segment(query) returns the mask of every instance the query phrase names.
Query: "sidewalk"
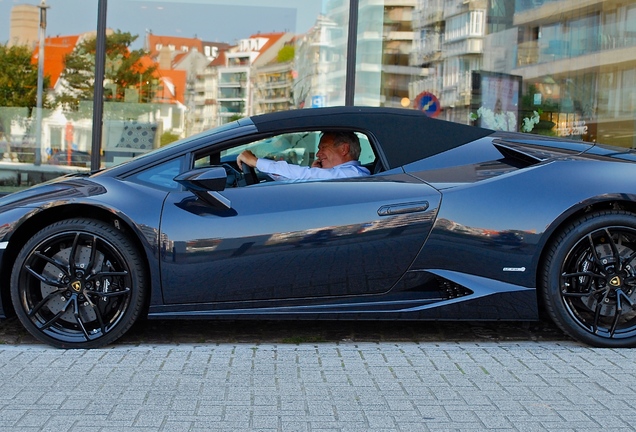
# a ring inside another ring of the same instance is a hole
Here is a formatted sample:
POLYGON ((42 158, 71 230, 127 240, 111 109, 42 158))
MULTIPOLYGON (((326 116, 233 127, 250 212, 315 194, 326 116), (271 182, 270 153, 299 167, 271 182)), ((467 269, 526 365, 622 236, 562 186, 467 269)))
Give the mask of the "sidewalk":
POLYGON ((188 335, 183 342, 172 340, 167 343, 126 341, 100 350, 56 350, 34 342, 0 345, 0 431, 388 431, 476 431, 485 429, 507 431, 564 431, 635 430, 636 420, 636 350, 591 349, 563 337, 559 340, 484 340, 480 337, 450 342, 439 340, 370 342, 351 340, 292 343, 264 341, 242 342, 193 342, 188 335))

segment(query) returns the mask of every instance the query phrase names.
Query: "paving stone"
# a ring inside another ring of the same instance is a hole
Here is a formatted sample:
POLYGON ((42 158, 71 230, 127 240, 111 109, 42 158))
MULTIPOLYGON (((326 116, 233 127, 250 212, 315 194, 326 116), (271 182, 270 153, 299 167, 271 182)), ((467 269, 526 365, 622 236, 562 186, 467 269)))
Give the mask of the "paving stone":
POLYGON ((391 324, 313 323, 291 327, 270 323, 206 325, 188 322, 146 323, 132 335, 111 346, 95 350, 61 350, 50 348, 28 338, 12 320, 1 320, 0 329, 0 397, 0 431, 205 431, 440 431, 563 431, 636 430, 636 385, 636 350, 591 348, 571 341, 548 326, 503 324, 502 330, 491 324, 391 324), (306 338, 308 342, 288 343, 306 338))

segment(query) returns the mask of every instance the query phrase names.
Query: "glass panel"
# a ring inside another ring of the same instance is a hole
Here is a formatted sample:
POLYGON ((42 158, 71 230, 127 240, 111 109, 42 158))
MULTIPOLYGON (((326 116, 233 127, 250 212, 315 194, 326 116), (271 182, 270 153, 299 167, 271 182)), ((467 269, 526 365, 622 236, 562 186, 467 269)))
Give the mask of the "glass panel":
MULTIPOLYGON (((357 47, 355 104, 360 105, 400 107, 409 104, 409 82, 422 73, 422 68, 409 66, 409 58, 414 42, 413 21, 414 1, 390 1, 360 0, 357 47)), ((423 29, 421 44, 423 49, 435 49, 439 28, 423 29)))
POLYGON ((337 53, 346 43, 346 17, 337 11, 343 8, 348 11, 348 1, 326 2, 319 0, 284 1, 234 0, 176 0, 170 1, 108 0, 108 26, 112 31, 113 43, 117 37, 128 50, 129 60, 111 49, 108 54, 105 103, 103 152, 105 165, 111 165, 210 128, 250 115, 332 103, 334 94, 341 95, 344 81, 329 81, 328 71, 343 69, 345 56, 337 53), (341 64, 331 65, 335 58, 341 64), (130 60, 137 54, 139 60, 130 60), (309 59, 310 67, 304 64, 309 59))
MULTIPOLYGON (((69 0, 52 4, 40 1, 10 2, 0 2, 0 82, 2 86, 0 93, 0 162, 3 173, 0 177, 0 193, 9 192, 74 171, 87 170, 86 154, 90 165, 92 122, 92 83, 94 72, 90 67, 85 67, 81 78, 88 91, 75 98, 89 104, 70 103, 63 97, 68 91, 69 77, 64 67, 64 60, 89 32, 95 32, 98 3, 81 0, 69 0), (68 19, 80 15, 82 20, 68 19)), ((94 55, 88 51, 83 60, 88 66, 94 64, 94 55)))
MULTIPOLYGON (((402 99, 402 107, 424 110, 429 115, 456 122, 553 136, 632 147, 636 147, 636 122, 632 119, 636 105, 636 75, 632 66, 636 60, 636 0, 620 2, 597 0, 582 2, 575 0, 433 0, 399 1, 360 0, 360 27, 377 30, 375 52, 382 50, 382 61, 374 63, 372 56, 359 57, 356 79, 356 103, 396 106, 396 95, 400 93, 398 61, 388 53, 397 44, 395 10, 401 8, 405 15, 410 8, 413 17, 409 64, 408 95, 402 99), (376 22, 381 14, 384 21, 383 27, 376 22)), ((363 51, 368 41, 360 31, 357 48, 363 51)))

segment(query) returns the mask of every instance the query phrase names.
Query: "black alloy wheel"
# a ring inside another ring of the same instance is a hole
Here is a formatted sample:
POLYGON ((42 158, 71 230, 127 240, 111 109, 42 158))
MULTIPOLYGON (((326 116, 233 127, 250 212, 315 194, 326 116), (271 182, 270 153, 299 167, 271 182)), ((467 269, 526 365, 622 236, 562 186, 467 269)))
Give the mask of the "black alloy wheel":
POLYGON ((548 251, 542 276, 543 294, 548 313, 559 327, 577 340, 599 347, 630 347, 636 345, 636 215, 621 211, 604 211, 589 214, 571 224, 556 238, 548 251))
POLYGON ((135 322, 143 307, 145 295, 144 270, 139 253, 127 237, 114 227, 100 221, 89 219, 70 219, 55 223, 41 230, 27 242, 19 254, 14 265, 11 280, 11 297, 17 316, 28 331, 39 340, 58 348, 95 348, 111 343, 123 335, 135 322))

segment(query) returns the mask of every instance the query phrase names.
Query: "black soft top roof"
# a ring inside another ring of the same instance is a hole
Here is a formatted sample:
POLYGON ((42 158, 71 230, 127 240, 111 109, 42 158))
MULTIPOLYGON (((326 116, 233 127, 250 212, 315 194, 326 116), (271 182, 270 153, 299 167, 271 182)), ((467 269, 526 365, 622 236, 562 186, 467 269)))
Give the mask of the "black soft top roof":
POLYGON ((422 112, 408 109, 365 107, 330 107, 277 112, 251 117, 259 132, 280 132, 304 129, 323 130, 345 128, 351 128, 374 136, 379 143, 389 169, 404 165, 448 150, 491 134, 491 130, 429 118, 422 112))

